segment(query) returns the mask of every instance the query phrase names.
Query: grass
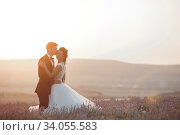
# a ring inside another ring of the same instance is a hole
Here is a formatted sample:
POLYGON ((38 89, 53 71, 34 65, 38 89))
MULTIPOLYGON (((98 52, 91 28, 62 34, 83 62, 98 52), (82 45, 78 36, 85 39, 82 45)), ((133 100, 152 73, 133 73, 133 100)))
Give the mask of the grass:
POLYGON ((46 117, 45 117, 39 112, 29 112, 28 110, 29 106, 35 105, 36 104, 18 102, 16 103, 1 103, 0 106, 0 119, 3 120, 55 120, 53 119, 60 120, 180 120, 180 97, 178 96, 154 96, 152 97, 144 97, 143 99, 138 97, 132 97, 128 100, 123 100, 119 101, 114 99, 108 100, 98 99, 94 100, 95 103, 103 109, 100 110, 92 109, 88 109, 88 108, 83 106, 80 108, 72 108, 70 112, 67 112, 65 108, 64 108, 60 114, 53 115, 46 117))

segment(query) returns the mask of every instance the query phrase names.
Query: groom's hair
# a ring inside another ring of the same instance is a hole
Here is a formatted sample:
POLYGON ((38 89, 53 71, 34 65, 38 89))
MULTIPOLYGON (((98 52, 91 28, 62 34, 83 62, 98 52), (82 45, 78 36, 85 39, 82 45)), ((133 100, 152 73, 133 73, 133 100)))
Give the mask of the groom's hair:
POLYGON ((53 42, 48 42, 48 45, 47 43, 46 48, 47 50, 53 47, 57 47, 59 45, 57 43, 53 42))

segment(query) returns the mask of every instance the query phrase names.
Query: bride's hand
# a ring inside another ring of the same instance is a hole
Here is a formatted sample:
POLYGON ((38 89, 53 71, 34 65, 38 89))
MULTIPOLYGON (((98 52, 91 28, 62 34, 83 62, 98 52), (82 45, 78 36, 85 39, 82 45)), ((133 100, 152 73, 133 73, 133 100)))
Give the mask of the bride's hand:
POLYGON ((38 65, 42 67, 45 67, 46 66, 45 62, 40 61, 38 65))

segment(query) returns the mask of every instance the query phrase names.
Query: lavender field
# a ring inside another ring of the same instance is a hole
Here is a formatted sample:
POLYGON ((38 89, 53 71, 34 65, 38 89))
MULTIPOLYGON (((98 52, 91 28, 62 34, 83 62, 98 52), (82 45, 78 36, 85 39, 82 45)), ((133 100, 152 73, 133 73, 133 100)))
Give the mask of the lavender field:
POLYGON ((0 104, 0 119, 3 120, 55 120, 53 119, 60 120, 179 120, 180 118, 180 97, 176 96, 156 96, 152 97, 147 97, 141 98, 135 97, 131 97, 128 99, 118 101, 120 100, 111 99, 109 100, 97 99, 93 101, 102 108, 98 110, 93 109, 89 109, 85 107, 77 108, 72 108, 70 112, 68 112, 64 108, 61 113, 61 114, 54 115, 46 117, 45 117, 39 112, 29 112, 28 109, 32 104, 30 103, 4 103, 0 104))

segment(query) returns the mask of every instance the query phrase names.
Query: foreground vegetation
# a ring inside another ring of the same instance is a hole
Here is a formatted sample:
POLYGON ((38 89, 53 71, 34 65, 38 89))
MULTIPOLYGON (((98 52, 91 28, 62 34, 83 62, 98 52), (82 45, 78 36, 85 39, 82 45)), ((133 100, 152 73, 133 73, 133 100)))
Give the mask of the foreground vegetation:
POLYGON ((77 108, 72 108, 70 112, 68 112, 64 108, 61 113, 62 114, 58 114, 46 117, 41 114, 43 113, 37 112, 29 112, 28 109, 32 104, 28 103, 1 103, 0 106, 0 119, 3 120, 45 120, 49 119, 70 120, 169 120, 171 119, 180 120, 180 97, 178 96, 155 96, 153 97, 143 97, 145 98, 132 97, 128 99, 119 101, 114 99, 109 100, 97 99, 94 101, 97 105, 101 107, 101 109, 89 109, 85 107, 77 108))

